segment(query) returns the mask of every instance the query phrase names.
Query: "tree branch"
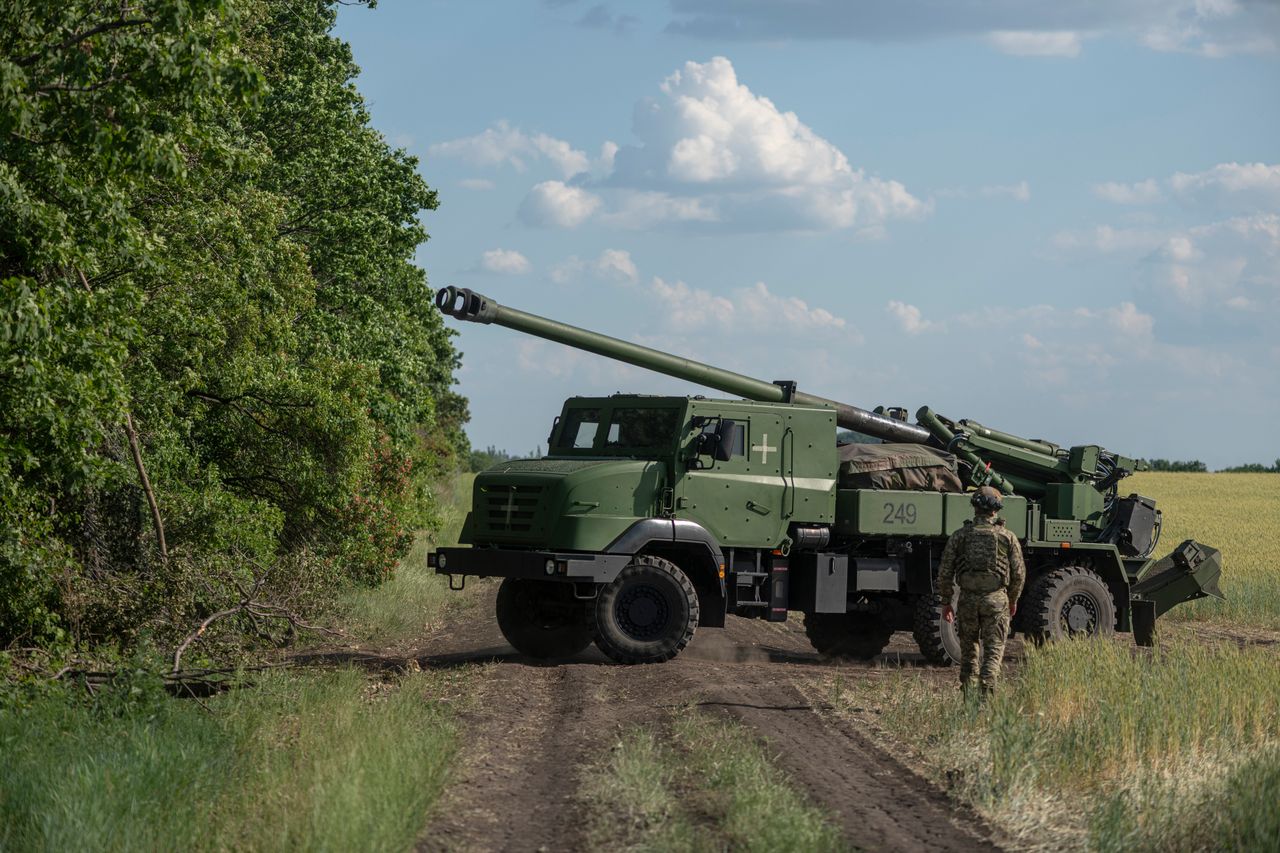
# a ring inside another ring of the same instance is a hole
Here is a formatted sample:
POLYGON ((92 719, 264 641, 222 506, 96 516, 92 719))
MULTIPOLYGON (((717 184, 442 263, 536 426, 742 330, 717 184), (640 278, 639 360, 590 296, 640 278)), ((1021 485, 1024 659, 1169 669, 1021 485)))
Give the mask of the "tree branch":
MULTIPOLYGON (((140 478, 140 482, 149 506, 161 556, 163 562, 167 564, 169 556, 162 517, 158 505, 142 456, 137 432, 130 411, 126 410, 124 414, 124 426, 134 463, 140 478)), ((83 271, 77 267, 76 271, 83 287, 89 293, 94 293, 83 271)))
POLYGON ((124 425, 132 455, 150 510, 155 531, 157 535, 159 551, 163 562, 167 563, 169 558, 162 517, 142 457, 137 433, 130 412, 126 410, 124 425))
POLYGON ((122 19, 99 24, 81 33, 72 36, 60 44, 53 47, 43 49, 16 60, 16 64, 22 68, 32 64, 41 58, 51 53, 63 51, 99 34, 127 27, 143 25, 152 23, 152 19, 148 18, 122 19))

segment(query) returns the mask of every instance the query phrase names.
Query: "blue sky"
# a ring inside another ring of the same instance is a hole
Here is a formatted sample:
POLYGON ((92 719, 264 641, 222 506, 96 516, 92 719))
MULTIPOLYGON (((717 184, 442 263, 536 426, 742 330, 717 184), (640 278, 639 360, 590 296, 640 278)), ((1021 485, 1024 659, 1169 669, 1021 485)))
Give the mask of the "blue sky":
MULTIPOLYGON (((417 2, 382 0, 376 8, 343 7, 336 33, 352 45, 375 126, 416 157, 442 205, 424 218, 432 239, 418 253, 432 285, 469 286, 502 302, 767 379, 795 378, 805 390, 860 405, 930 406, 944 414, 1062 443, 1099 443, 1128 455, 1202 459, 1212 466, 1276 459, 1280 449, 1280 6, 1245 0, 1117 0, 1078 3, 999 0, 573 2, 417 2)), ((700 389, 495 327, 459 326, 460 391, 471 400, 473 444, 525 451, 541 443, 565 396, 616 392, 697 393, 700 389)))

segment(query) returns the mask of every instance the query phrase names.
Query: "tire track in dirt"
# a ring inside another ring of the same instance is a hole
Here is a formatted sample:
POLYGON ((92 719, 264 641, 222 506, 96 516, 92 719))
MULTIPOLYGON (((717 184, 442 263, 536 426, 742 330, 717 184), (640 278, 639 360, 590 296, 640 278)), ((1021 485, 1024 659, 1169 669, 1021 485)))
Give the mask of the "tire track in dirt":
MULTIPOLYGON (((438 636, 416 659, 423 668, 488 662, 477 694, 463 716, 462 761, 423 834, 420 851, 585 850, 588 812, 577 794, 584 766, 604 753, 626 727, 643 724, 661 726, 670 714, 691 706, 708 713, 722 713, 746 726, 793 781, 832 816, 850 844, 864 850, 995 850, 989 827, 855 728, 857 722, 822 713, 806 697, 803 687, 830 676, 834 667, 813 652, 798 624, 729 619, 726 629, 701 629, 681 657, 664 665, 615 666, 593 648, 559 665, 538 665, 516 654, 503 642, 489 611, 483 604, 472 617, 438 636)), ((877 664, 842 665, 853 674, 891 677, 899 669, 923 665, 912 646, 899 637, 877 664)), ((945 668, 938 677, 954 678, 945 668)))

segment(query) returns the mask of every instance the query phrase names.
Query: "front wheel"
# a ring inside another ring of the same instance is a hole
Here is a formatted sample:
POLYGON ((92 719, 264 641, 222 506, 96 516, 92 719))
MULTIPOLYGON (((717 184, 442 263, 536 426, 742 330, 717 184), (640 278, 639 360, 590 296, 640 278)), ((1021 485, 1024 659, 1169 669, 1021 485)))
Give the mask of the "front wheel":
POLYGON ((699 620, 699 603, 695 589, 683 571, 670 561, 655 556, 637 556, 621 571, 615 580, 602 589, 589 613, 596 644, 603 653, 617 662, 627 664, 658 663, 674 658, 691 640, 699 620))
POLYGON ((574 597, 572 584, 512 578, 502 581, 497 597, 496 614, 500 630, 509 643, 521 654, 540 659, 568 657, 586 648, 592 641, 584 604, 574 597))
POLYGON ((1034 641, 1040 642, 1079 636, 1111 636, 1115 631, 1116 613, 1113 597, 1105 582, 1088 566, 1062 566, 1049 571, 1036 580, 1024 598, 1026 613, 1024 625, 1027 635, 1034 641))

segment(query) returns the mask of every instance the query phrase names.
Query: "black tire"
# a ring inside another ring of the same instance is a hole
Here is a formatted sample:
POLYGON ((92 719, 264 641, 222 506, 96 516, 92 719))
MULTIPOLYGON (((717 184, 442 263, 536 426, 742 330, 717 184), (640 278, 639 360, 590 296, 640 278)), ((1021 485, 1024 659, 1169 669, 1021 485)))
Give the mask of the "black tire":
POLYGON ((1022 600, 1026 610, 1023 624, 1026 635, 1036 643, 1078 636, 1112 636, 1115 630, 1116 612, 1113 596, 1105 583, 1091 568, 1084 566, 1064 566, 1052 569, 1037 579, 1022 600))
POLYGON ((948 623, 941 618, 942 606, 941 599, 935 594, 931 593, 917 597, 913 615, 913 636, 922 655, 928 663, 940 666, 950 666, 953 662, 958 663, 961 651, 954 621, 948 623))
POLYGON ((520 653, 538 659, 570 657, 584 649, 592 642, 585 604, 574 597, 572 584, 524 579, 508 578, 503 581, 497 595, 496 614, 499 627, 507 641, 520 653))
POLYGON ((880 653, 888 644, 893 634, 893 628, 886 625, 878 615, 857 612, 844 614, 834 613, 805 613, 804 623, 806 635, 815 650, 827 657, 860 660, 870 660, 880 653))
POLYGON ((620 573, 615 580, 603 588, 589 612, 591 630, 598 648, 612 660, 625 664, 660 663, 675 657, 693 637, 700 615, 699 603, 695 589, 683 571, 670 561, 654 556, 636 556, 620 573))

